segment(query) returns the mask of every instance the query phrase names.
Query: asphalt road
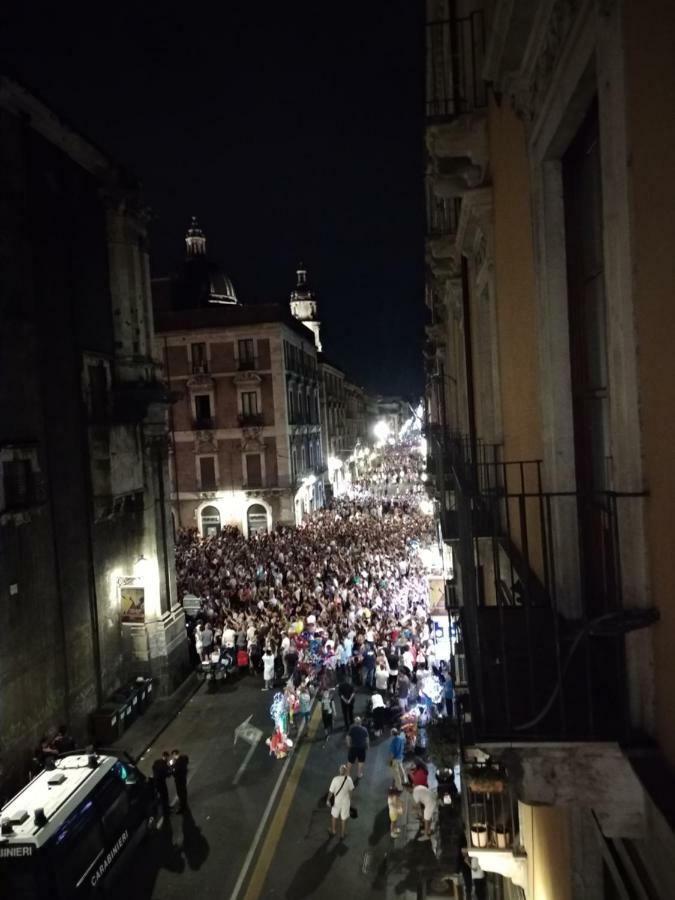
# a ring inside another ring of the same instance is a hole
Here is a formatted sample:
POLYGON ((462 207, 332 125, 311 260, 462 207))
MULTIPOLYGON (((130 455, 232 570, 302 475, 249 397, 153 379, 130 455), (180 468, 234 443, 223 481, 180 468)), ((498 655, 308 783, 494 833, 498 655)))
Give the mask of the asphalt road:
MULTIPOLYGON (((162 750, 176 747, 189 754, 189 815, 171 815, 169 824, 149 836, 115 889, 115 896, 129 900, 212 900, 257 900, 261 898, 337 898, 369 896, 375 898, 416 896, 417 871, 433 861, 432 844, 414 842, 417 825, 411 813, 404 834, 395 842, 390 838, 386 794, 390 779, 386 736, 375 742, 369 752, 364 776, 353 796, 360 817, 348 822, 346 840, 342 843, 328 837, 329 815, 321 799, 341 762, 346 761, 346 748, 338 712, 335 734, 325 741, 316 708, 310 726, 287 761, 272 759, 263 740, 271 733, 270 694, 262 692, 260 679, 247 677, 212 694, 201 688, 171 723, 141 764, 146 773, 162 750), (264 730, 263 738, 251 755, 249 745, 240 741, 233 745, 234 729, 251 714, 251 723, 264 730), (249 759, 237 785, 232 783, 248 753, 249 759)), ((365 707, 367 696, 357 697, 357 711, 365 707)))

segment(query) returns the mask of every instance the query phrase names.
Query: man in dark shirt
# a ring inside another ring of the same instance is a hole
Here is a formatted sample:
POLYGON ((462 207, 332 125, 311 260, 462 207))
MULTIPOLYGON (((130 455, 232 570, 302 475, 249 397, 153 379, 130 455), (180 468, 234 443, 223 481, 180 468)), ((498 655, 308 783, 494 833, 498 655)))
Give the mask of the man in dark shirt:
POLYGON ((160 815, 167 819, 170 813, 170 807, 167 780, 171 776, 171 771, 169 765, 169 755, 168 751, 164 751, 161 758, 156 759, 152 766, 153 782, 157 798, 159 802, 159 807, 160 815))
POLYGON ((349 681, 343 680, 338 686, 338 693, 340 700, 342 709, 342 713, 346 731, 348 731, 354 720, 354 713, 355 691, 354 687, 349 681))
POLYGON ((188 807, 187 788, 187 776, 189 760, 188 756, 177 749, 173 749, 171 765, 177 794, 178 804, 177 812, 182 813, 186 811, 188 807))
POLYGON ((358 763, 357 777, 359 780, 363 774, 363 769, 366 758, 366 752, 369 746, 369 737, 367 729, 361 723, 362 721, 360 717, 356 717, 347 734, 348 758, 348 768, 351 772, 351 767, 355 761, 358 763))

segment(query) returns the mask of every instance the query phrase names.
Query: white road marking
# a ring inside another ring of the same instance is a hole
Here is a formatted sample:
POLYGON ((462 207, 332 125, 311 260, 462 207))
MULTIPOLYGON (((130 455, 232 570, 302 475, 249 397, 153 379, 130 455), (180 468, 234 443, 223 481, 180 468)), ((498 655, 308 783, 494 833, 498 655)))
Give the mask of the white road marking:
POLYGON ((233 786, 236 786, 239 782, 246 768, 257 748, 259 741, 250 746, 239 768, 236 773, 232 782, 233 786))
POLYGON ((276 799, 290 764, 294 757, 294 753, 299 743, 299 739, 305 729, 306 723, 303 719, 291 750, 284 762, 268 802, 257 830, 252 841, 233 890, 230 896, 230 900, 237 900, 260 842, 265 831, 268 820, 273 810, 276 799))

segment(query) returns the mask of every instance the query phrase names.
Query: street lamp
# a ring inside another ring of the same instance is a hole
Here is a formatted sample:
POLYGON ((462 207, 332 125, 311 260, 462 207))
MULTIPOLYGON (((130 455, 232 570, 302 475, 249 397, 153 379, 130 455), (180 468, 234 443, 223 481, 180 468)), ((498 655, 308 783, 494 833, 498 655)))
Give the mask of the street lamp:
POLYGON ((373 431, 376 438, 381 444, 385 443, 390 435, 390 428, 388 424, 385 420, 379 420, 374 426, 373 431))

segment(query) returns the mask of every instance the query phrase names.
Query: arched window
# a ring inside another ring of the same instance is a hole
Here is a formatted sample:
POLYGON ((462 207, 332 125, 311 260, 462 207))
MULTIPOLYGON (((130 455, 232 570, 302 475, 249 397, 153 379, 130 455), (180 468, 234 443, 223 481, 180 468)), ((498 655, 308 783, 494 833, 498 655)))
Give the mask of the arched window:
POLYGON ((221 521, 220 514, 217 508, 213 506, 206 506, 201 513, 201 528, 203 537, 210 537, 219 534, 221 527, 221 521))
POLYGON ((267 532, 268 528, 267 511, 262 504, 252 504, 247 511, 247 515, 248 533, 249 537, 253 534, 259 532, 267 532))

